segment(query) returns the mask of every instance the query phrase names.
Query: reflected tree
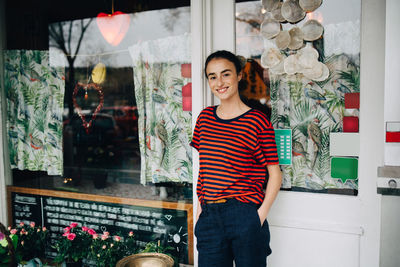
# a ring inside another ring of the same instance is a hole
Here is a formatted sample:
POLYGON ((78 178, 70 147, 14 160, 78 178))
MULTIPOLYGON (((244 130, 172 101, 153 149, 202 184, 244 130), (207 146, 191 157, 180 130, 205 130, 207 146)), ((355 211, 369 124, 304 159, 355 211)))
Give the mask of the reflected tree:
POLYGON ((65 96, 65 100, 68 105, 69 118, 71 118, 73 114, 73 108, 72 93, 75 86, 75 71, 74 64, 80 49, 83 38, 87 30, 93 19, 92 18, 85 20, 81 20, 78 22, 71 21, 65 22, 60 22, 54 23, 49 25, 49 34, 50 46, 58 49, 62 51, 66 58, 69 66, 68 69, 68 75, 66 81, 65 96))

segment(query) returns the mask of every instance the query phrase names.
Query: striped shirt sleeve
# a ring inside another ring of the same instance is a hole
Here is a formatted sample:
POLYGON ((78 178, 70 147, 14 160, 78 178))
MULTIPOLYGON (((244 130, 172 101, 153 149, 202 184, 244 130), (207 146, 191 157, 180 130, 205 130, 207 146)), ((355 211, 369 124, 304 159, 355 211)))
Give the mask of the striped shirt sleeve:
POLYGON ((200 132, 200 120, 201 116, 198 116, 195 127, 193 132, 192 141, 190 142, 190 146, 194 147, 198 152, 199 148, 200 132))
POLYGON ((276 143, 275 139, 275 135, 273 127, 271 126, 264 130, 259 133, 257 137, 260 151, 258 151, 262 153, 259 153, 260 157, 259 159, 260 163, 264 165, 264 166, 269 165, 279 164, 279 159, 278 159, 276 143))

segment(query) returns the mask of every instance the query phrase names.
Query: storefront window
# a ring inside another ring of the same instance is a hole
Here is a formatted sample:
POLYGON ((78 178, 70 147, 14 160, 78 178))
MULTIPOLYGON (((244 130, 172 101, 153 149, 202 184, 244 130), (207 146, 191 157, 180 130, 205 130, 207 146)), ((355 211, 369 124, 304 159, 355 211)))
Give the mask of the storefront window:
POLYGON ((10 119, 14 125, 10 128, 10 135, 17 137, 10 142, 11 162, 14 174, 14 185, 52 189, 58 189, 116 196, 127 196, 127 192, 131 192, 133 197, 159 199, 160 187, 167 190, 162 199, 191 201, 192 196, 191 187, 191 150, 188 145, 191 135, 191 108, 184 105, 189 100, 182 96, 182 89, 190 92, 190 9, 188 6, 124 14, 120 20, 108 21, 98 17, 50 23, 48 27, 49 37, 49 52, 37 52, 26 50, 5 52, 9 67, 24 66, 29 80, 37 83, 36 90, 44 89, 50 81, 37 79, 33 74, 51 78, 50 90, 39 96, 28 89, 29 84, 20 82, 24 77, 9 74, 10 86, 9 94, 24 99, 25 107, 15 107, 15 112, 10 112, 10 119), (108 43, 106 32, 111 27, 120 27, 122 37, 119 44, 108 43), (19 140, 17 130, 23 129, 23 136, 28 136, 30 140, 19 140), (26 120, 16 120, 12 117, 17 114, 26 114, 26 120), (44 71, 43 62, 48 63, 49 69, 44 71), (24 60, 30 63, 25 66, 24 60))
POLYGON ((246 58, 246 65, 244 69, 245 86, 241 88, 243 99, 251 99, 249 103, 270 113, 270 119, 276 130, 276 137, 283 174, 283 190, 358 195, 358 156, 359 144, 358 127, 359 111, 360 37, 360 24, 361 4, 359 0, 349 1, 323 1, 320 6, 307 6, 307 1, 236 1, 236 53, 246 58))
POLYGON ((39 33, 16 38, 12 30, 16 17, 7 17, 8 50, 4 52, 7 111, 6 115, 10 160, 13 178, 13 186, 10 192, 14 208, 11 212, 15 223, 37 219, 56 232, 75 220, 82 225, 90 225, 97 231, 113 231, 123 233, 137 229, 139 246, 145 246, 147 242, 161 240, 162 245, 175 247, 175 255, 182 264, 192 262, 191 206, 192 202, 192 152, 190 146, 192 118, 191 105, 191 58, 190 1, 173 1, 168 3, 141 1, 119 1, 114 10, 114 1, 106 8, 94 1, 82 5, 78 11, 63 2, 55 13, 38 1, 37 8, 9 3, 8 10, 19 10, 21 14, 27 14, 32 24, 20 22, 14 25, 17 32, 28 32, 35 26, 39 33), (24 203, 19 201, 25 197, 43 209, 38 213, 18 213, 24 203), (100 215, 88 221, 82 215, 86 208, 100 215), (63 207, 63 202, 71 211, 59 212, 63 207), (123 7, 119 15, 118 5, 123 7))

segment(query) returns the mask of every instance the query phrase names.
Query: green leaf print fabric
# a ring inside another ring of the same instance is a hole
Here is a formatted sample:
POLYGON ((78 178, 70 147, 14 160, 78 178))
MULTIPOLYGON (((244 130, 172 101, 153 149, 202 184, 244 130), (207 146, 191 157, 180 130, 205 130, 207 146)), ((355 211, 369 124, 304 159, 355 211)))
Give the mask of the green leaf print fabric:
POLYGON ((8 139, 11 167, 22 170, 41 171, 46 171, 50 175, 61 175, 63 170, 62 135, 62 116, 65 84, 64 79, 64 69, 56 69, 49 66, 49 51, 11 50, 4 52, 5 76, 5 87, 7 102, 7 123, 8 139))
POLYGON ((312 190, 339 189, 358 189, 357 180, 348 180, 344 183, 339 179, 331 179, 330 152, 330 132, 342 132, 344 111, 344 93, 359 92, 359 55, 355 59, 345 54, 328 56, 323 62, 329 67, 330 76, 323 82, 311 81, 300 74, 292 75, 278 75, 270 73, 271 83, 271 102, 272 108, 271 121, 276 129, 292 128, 293 161, 291 166, 282 166, 283 176, 282 188, 291 188, 295 187, 312 190))
POLYGON ((181 72, 181 64, 190 63, 190 35, 182 35, 143 42, 130 47, 129 51, 133 61, 135 94, 139 115, 139 140, 141 155, 141 183, 182 182, 192 183, 192 151, 189 145, 191 134, 191 125, 192 119, 191 112, 182 110, 182 87, 189 83, 191 79, 182 77, 181 72))

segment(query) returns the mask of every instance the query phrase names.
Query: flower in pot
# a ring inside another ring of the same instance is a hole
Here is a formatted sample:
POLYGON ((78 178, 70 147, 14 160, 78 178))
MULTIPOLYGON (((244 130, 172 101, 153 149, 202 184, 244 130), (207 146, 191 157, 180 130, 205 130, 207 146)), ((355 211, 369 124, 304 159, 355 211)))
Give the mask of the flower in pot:
POLYGON ((118 261, 127 255, 132 254, 136 252, 136 241, 135 243, 133 232, 129 233, 128 237, 124 238, 118 235, 112 236, 107 232, 102 233, 104 234, 98 235, 93 235, 93 240, 90 253, 90 258, 96 262, 97 266, 102 267, 115 266, 118 261))
POLYGON ((166 267, 179 266, 178 261, 170 254, 167 252, 171 252, 175 249, 172 247, 165 247, 161 245, 160 240, 157 242, 151 242, 147 243, 145 248, 140 251, 140 253, 128 256, 124 258, 119 261, 116 266, 118 267, 139 266, 137 267, 143 266, 166 267))
POLYGON ((44 227, 38 226, 32 221, 29 225, 25 225, 22 221, 19 225, 14 228, 8 227, 9 232, 11 235, 13 234, 18 236, 18 241, 16 249, 16 255, 18 260, 23 263, 35 258, 39 258, 41 259, 45 258, 45 249, 48 244, 49 240, 49 231, 44 227))
POLYGON ((64 261, 67 263, 74 262, 78 262, 88 257, 88 255, 92 241, 92 234, 90 234, 93 230, 86 227, 78 227, 78 223, 71 223, 68 227, 64 228, 64 234, 58 238, 54 247, 57 251, 57 255, 54 261, 57 263, 60 263, 64 261))
POLYGON ((0 223, 0 266, 16 266, 16 262, 17 262, 15 255, 15 251, 17 246, 18 240, 18 236, 14 234, 9 235, 6 230, 3 224, 0 223))

